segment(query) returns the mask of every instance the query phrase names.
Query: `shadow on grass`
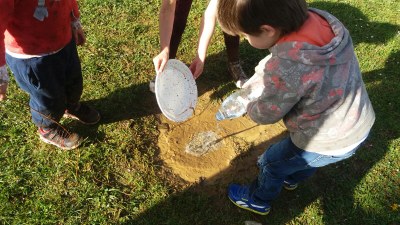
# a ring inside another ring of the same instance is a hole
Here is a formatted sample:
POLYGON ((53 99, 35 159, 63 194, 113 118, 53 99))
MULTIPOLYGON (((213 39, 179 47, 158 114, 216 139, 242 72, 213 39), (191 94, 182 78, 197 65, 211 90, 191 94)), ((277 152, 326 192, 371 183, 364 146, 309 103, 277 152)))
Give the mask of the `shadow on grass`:
MULTIPOLYGON (((267 146, 281 139, 285 134, 276 137, 268 142, 255 146, 247 153, 238 156, 227 170, 221 172, 211 179, 201 183, 195 184, 183 191, 172 195, 168 198, 152 207, 142 214, 125 224, 218 224, 243 224, 247 220, 251 220, 266 224, 285 224, 302 214, 307 207, 318 202, 323 213, 323 224, 378 224, 398 224, 399 216, 394 210, 391 214, 388 204, 388 211, 383 214, 374 212, 364 208, 360 208, 360 203, 354 201, 354 192, 361 180, 365 177, 378 161, 382 159, 388 150, 390 141, 399 137, 400 131, 393 122, 399 117, 398 108, 400 104, 399 98, 392 98, 400 93, 398 65, 400 58, 400 52, 396 52, 389 57, 387 65, 383 69, 369 72, 364 75, 366 82, 382 81, 381 85, 377 85, 369 90, 373 104, 378 97, 382 103, 382 97, 393 104, 383 107, 375 107, 377 118, 376 123, 369 138, 353 158, 319 169, 315 175, 293 192, 283 190, 280 196, 273 204, 273 209, 269 216, 259 216, 248 211, 242 210, 231 204, 226 196, 226 187, 231 182, 248 183, 257 176, 257 169, 255 163, 257 158, 267 146), (383 118, 382 115, 387 115, 391 118, 383 118), (380 93, 386 93, 382 96, 376 96, 380 93), (392 107, 397 107, 397 113, 392 113, 396 108, 392 107), (385 74, 384 78, 378 74, 385 74)), ((399 193, 394 189, 382 190, 382 197, 389 196, 394 202, 400 198, 399 193)), ((310 224, 314 224, 312 217, 299 219, 310 224)), ((378 181, 383 179, 377 177, 378 181)))
MULTIPOLYGON (((253 220, 265 224, 282 224, 289 223, 302 214, 307 207, 317 202, 323 210, 322 224, 398 224, 399 218, 398 214, 387 212, 383 213, 371 211, 362 207, 353 199, 356 188, 378 161, 384 157, 388 150, 390 141, 399 137, 399 129, 395 122, 399 117, 399 111, 400 99, 395 97, 400 93, 399 66, 400 52, 395 52, 390 55, 384 68, 363 74, 366 85, 371 84, 368 90, 375 109, 377 118, 369 138, 353 158, 319 169, 316 174, 294 191, 282 191, 281 195, 273 204, 273 210, 269 216, 259 216, 233 206, 226 197, 226 188, 229 182, 248 182, 257 176, 256 159, 268 145, 281 139, 285 134, 281 135, 266 143, 256 146, 248 153, 240 155, 233 161, 231 166, 208 181, 192 185, 188 188, 178 193, 173 194, 166 199, 158 203, 143 213, 132 218, 125 224, 220 224, 243 224, 247 220, 253 220)), ((384 43, 396 34, 399 27, 385 23, 368 22, 368 18, 358 9, 343 3, 332 3, 318 2, 310 6, 330 11, 349 27, 355 45, 363 42, 368 43, 384 43), (369 33, 374 35, 365 35, 366 26, 369 33)), ((226 69, 214 64, 221 64, 223 55, 219 54, 208 57, 208 65, 212 68, 217 68, 216 71, 206 71, 199 81, 200 94, 213 88, 220 92, 213 96, 217 98, 234 89, 228 78, 220 75, 226 69)), ((243 52, 261 55, 260 52, 249 50, 249 45, 245 43, 241 44, 242 59, 247 57, 243 52)), ((399 193, 394 189, 390 189, 388 194, 382 193, 382 197, 391 196, 394 202, 400 198, 399 193)), ((245 64, 255 66, 261 57, 250 58, 245 64)), ((302 223, 313 224, 317 222, 311 218, 299 218, 302 223)))

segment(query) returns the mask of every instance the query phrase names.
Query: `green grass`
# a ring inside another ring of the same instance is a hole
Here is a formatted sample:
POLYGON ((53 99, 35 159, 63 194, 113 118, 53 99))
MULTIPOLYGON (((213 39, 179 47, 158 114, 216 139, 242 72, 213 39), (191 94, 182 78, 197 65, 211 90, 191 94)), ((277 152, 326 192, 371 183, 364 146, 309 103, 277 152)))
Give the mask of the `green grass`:
MULTIPOLYGON (((206 188, 199 184, 186 184, 163 167, 158 157, 159 150, 157 146, 159 112, 154 96, 147 89, 147 83, 154 75, 152 59, 158 52, 158 13, 160 1, 118 0, 80 0, 82 22, 87 33, 87 44, 79 48, 84 74, 84 99, 101 111, 103 118, 99 125, 87 127, 70 120, 63 121, 63 125, 87 137, 82 147, 72 151, 62 151, 39 141, 35 127, 31 122, 27 103, 29 98, 16 84, 12 77, 9 92, 9 100, 0 105, 0 224, 151 224, 192 225, 196 224, 243 225, 247 219, 266 224, 374 224, 400 225, 400 96, 400 2, 396 0, 348 0, 310 1, 310 6, 330 11, 340 19, 351 32, 366 85, 375 109, 377 118, 369 139, 354 157, 343 162, 320 169, 316 175, 293 192, 283 191, 279 199, 274 202, 271 214, 267 216, 258 216, 233 206, 226 197, 225 183, 206 188)), ((216 93, 214 97, 219 99, 234 88, 226 72, 226 58, 222 35, 218 29, 209 50, 205 72, 199 79, 200 92, 213 89, 216 93)), ((177 58, 189 63, 194 56, 200 18, 207 3, 195 0, 177 58)), ((246 72, 251 73, 258 62, 267 52, 254 49, 244 40, 239 48, 246 72)))

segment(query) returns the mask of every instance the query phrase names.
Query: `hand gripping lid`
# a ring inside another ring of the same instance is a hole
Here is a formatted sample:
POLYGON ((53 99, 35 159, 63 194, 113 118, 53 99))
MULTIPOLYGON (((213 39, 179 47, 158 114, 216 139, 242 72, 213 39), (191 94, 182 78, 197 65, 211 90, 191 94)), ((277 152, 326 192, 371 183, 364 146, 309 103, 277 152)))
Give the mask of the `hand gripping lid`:
POLYGON ((185 64, 178 60, 174 59, 169 59, 163 71, 156 76, 155 91, 157 102, 163 114, 169 119, 175 122, 182 122, 188 119, 194 112, 197 101, 198 94, 195 80, 189 68, 185 64))

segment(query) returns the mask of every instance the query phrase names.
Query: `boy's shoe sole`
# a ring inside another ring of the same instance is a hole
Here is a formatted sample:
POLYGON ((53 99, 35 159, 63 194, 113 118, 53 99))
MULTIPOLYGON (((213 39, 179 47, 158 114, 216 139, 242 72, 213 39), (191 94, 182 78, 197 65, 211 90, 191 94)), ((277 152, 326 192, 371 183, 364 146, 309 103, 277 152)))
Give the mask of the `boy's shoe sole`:
POLYGON ((298 183, 293 184, 287 183, 289 182, 284 181, 283 187, 287 190, 291 191, 296 189, 298 187, 298 183))
POLYGON ((86 122, 85 122, 81 120, 77 117, 71 114, 65 112, 63 115, 64 118, 68 118, 79 121, 81 123, 87 125, 93 125, 97 124, 100 120, 101 118, 100 113, 98 119, 95 121, 90 123, 86 122))
POLYGON ((241 208, 255 213, 261 215, 266 215, 270 213, 271 207, 267 204, 259 204, 249 197, 249 187, 247 186, 243 186, 236 184, 230 184, 228 188, 228 197, 231 201, 232 203, 241 208))
POLYGON ((70 118, 78 121, 86 125, 93 125, 97 124, 100 120, 101 116, 99 112, 93 108, 85 104, 81 103, 79 103, 79 108, 75 110, 65 110, 63 117, 68 118, 70 118))
POLYGON ((270 211, 270 209, 269 209, 265 212, 260 212, 248 207, 246 203, 239 201, 235 201, 228 196, 228 197, 232 203, 239 207, 240 208, 251 211, 251 212, 261 215, 268 215, 270 211))

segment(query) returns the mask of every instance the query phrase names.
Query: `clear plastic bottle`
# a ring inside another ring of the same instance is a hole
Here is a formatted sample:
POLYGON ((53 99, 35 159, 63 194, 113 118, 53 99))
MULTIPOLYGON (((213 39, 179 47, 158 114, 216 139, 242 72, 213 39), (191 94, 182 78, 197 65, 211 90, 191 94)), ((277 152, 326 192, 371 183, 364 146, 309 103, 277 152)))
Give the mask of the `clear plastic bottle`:
MULTIPOLYGON (((236 118, 242 116, 246 113, 248 103, 249 103, 260 97, 265 86, 264 87, 263 71, 257 72, 244 84, 242 88, 236 91, 230 95, 222 102, 221 106, 216 114, 217 121, 236 118)), ((268 60, 271 57, 269 56, 264 59, 264 61, 268 60)))
POLYGON ((243 88, 238 90, 230 95, 225 99, 221 105, 221 106, 216 114, 216 119, 219 121, 227 119, 231 119, 239 117, 245 114, 246 112, 247 107, 248 103, 256 99, 261 95, 263 88, 259 87, 255 89, 253 89, 249 87, 250 88, 243 88))
POLYGON ((233 93, 224 100, 219 110, 216 114, 216 119, 219 121, 227 119, 231 119, 239 117, 246 113, 248 103, 249 103, 260 97, 265 87, 264 84, 264 72, 266 63, 271 59, 272 55, 270 54, 260 61, 258 65, 255 69, 255 73, 242 87, 242 88, 233 93))

